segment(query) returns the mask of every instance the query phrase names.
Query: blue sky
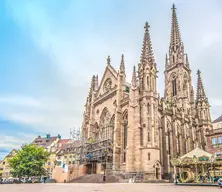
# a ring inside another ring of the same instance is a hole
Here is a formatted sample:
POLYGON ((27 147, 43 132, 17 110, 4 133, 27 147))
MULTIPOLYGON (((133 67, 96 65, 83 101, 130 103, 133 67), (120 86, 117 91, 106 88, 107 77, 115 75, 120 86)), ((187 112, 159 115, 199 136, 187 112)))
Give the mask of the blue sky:
MULTIPOLYGON (((74 126, 80 126, 86 97, 92 74, 98 74, 100 79, 105 68, 107 55, 111 55, 111 63, 115 68, 119 67, 121 54, 125 55, 127 79, 130 80, 133 65, 138 65, 144 32, 144 25, 147 20, 151 27, 150 32, 157 65, 159 72, 158 85, 159 93, 163 96, 164 82, 163 76, 165 56, 168 52, 170 33, 172 0, 142 0, 138 1, 130 0, 62 0, 1 0, 0 5, 0 132, 0 159, 11 149, 31 140, 39 134, 51 133, 53 135, 60 133, 63 137, 68 137, 69 129, 74 126)), ((196 70, 201 69, 206 92, 210 101, 213 120, 222 113, 222 91, 221 86, 222 54, 222 2, 218 0, 175 0, 182 38, 185 50, 188 54, 193 76, 194 87, 196 87, 196 70)))

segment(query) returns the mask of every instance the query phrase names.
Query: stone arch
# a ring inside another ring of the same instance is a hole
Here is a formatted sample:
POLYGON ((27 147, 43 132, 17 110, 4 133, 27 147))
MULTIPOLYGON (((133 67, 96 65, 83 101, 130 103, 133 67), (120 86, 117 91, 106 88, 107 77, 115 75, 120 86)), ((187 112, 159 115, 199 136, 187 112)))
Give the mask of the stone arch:
POLYGON ((160 162, 160 161, 157 160, 157 162, 156 160, 153 166, 153 167, 155 170, 155 175, 156 179, 161 179, 162 171, 162 166, 160 162))

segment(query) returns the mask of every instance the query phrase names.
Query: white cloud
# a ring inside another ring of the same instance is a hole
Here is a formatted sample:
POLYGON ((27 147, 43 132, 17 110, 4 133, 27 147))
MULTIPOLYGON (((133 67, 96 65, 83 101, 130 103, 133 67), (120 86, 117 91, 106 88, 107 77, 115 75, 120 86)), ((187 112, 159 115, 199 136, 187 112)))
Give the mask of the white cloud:
MULTIPOLYGON (((67 135, 70 127, 81 125, 84 102, 85 102, 91 76, 95 73, 101 76, 106 64, 106 56, 111 53, 112 63, 116 69, 120 62, 120 56, 124 52, 127 72, 127 80, 131 80, 132 69, 133 65, 137 65, 142 44, 143 32, 143 26, 136 31, 137 20, 133 23, 127 19, 122 23, 125 29, 118 28, 123 31, 109 31, 108 35, 96 30, 91 29, 98 27, 95 23, 90 23, 91 18, 84 19, 89 21, 77 29, 75 21, 86 15, 84 14, 76 15, 77 8, 71 3, 65 8, 65 12, 60 12, 58 17, 50 13, 47 8, 42 5, 40 1, 36 1, 16 2, 12 0, 8 2, 9 11, 14 20, 21 28, 27 36, 31 37, 39 51, 50 58, 52 64, 51 68, 56 71, 54 74, 58 82, 56 85, 49 85, 49 88, 52 93, 48 95, 41 94, 41 98, 34 95, 5 95, 0 97, 0 115, 9 120, 25 124, 30 125, 30 129, 35 129, 56 134, 59 133, 67 135), (86 25, 91 25, 87 29, 86 25)), ((219 35, 222 28, 215 19, 221 17, 215 17, 215 14, 207 15, 202 11, 209 7, 197 3, 192 8, 189 14, 183 14, 183 6, 180 6, 179 22, 183 27, 180 28, 183 34, 188 34, 182 38, 184 41, 185 49, 188 53, 190 60, 192 70, 196 71, 197 67, 205 68, 210 64, 205 62, 205 57, 208 53, 205 49, 211 47, 221 39, 219 35), (195 15, 197 7, 205 14, 195 15), (211 30, 205 31, 206 23, 211 25, 211 30), (201 48, 201 55, 197 55, 197 48, 201 48), (203 19, 205 25, 200 25, 203 19), (194 43, 196 41, 201 43, 194 43)), ((157 63, 162 82, 158 81, 161 88, 163 87, 163 74, 165 53, 169 50, 163 50, 163 46, 167 47, 170 34, 167 34, 169 27, 170 21, 164 17, 162 20, 158 18, 159 25, 151 28, 151 35, 156 56, 157 63)), ((146 10, 141 11, 141 16, 139 13, 137 18, 150 19, 149 14, 146 10)), ((212 100, 211 106, 217 105, 220 101, 212 100)), ((216 89, 209 87, 210 93, 216 89)), ((170 7, 169 9, 169 19, 170 19, 170 7)), ((164 7, 164 11, 169 8, 164 7)), ((185 5, 185 0, 182 4, 185 5)), ((156 22, 150 25, 155 25, 156 22)), ((217 57, 213 54, 212 57, 217 57)), ((114 21, 118 22, 118 19, 114 21)))
POLYGON ((9 151, 13 149, 19 149, 22 145, 23 144, 29 143, 33 141, 36 136, 37 135, 28 134, 20 132, 13 136, 4 135, 0 135, 0 159, 1 159, 5 158, 3 157, 8 154, 6 151, 7 150, 9 151), (2 153, 1 150, 4 149, 4 150, 2 153))
MULTIPOLYGON (((222 107, 222 99, 218 98, 210 98, 210 102, 211 106, 221 106, 222 107)), ((221 109, 222 109, 222 108, 221 108, 221 109)))

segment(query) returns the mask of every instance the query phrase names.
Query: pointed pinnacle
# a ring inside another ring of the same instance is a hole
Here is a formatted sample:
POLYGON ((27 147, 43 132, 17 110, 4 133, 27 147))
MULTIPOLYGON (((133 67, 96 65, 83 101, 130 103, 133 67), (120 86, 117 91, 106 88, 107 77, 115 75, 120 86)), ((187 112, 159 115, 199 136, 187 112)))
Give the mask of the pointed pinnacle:
POLYGON ((95 75, 92 76, 92 77, 90 91, 90 95, 95 89, 95 75))
POLYGON ((188 55, 186 53, 186 64, 189 65, 188 55))
POLYGON ((165 65, 166 68, 168 64, 168 55, 166 53, 165 65))
POLYGON ((131 80, 132 87, 136 87, 137 86, 136 83, 136 69, 135 64, 133 68, 132 81, 131 80))
POLYGON ((124 59, 124 55, 122 53, 121 59, 120 68, 120 72, 125 73, 125 68, 124 59))
POLYGON ((197 89, 196 102, 200 101, 204 101, 208 102, 208 98, 206 96, 203 84, 201 77, 201 73, 199 69, 197 72, 198 77, 197 84, 197 89))
POLYGON ((107 61, 107 65, 110 65, 111 59, 110 61, 110 56, 108 55, 107 61))

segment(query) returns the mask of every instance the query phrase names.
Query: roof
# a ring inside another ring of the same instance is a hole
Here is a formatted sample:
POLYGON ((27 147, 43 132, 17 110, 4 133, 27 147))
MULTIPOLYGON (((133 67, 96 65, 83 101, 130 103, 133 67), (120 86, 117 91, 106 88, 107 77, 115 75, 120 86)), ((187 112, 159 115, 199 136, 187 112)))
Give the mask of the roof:
POLYGON ((58 141, 58 144, 62 144, 62 145, 67 143, 72 140, 70 139, 62 139, 58 141))
POLYGON ((7 156, 6 154, 7 159, 9 157, 13 157, 18 151, 15 149, 13 149, 7 156))
POLYGON ((220 116, 211 123, 215 123, 222 122, 222 115, 220 116))
POLYGON ((209 153, 203 150, 198 147, 195 148, 195 149, 184 155, 180 157, 182 159, 186 157, 191 158, 193 158, 195 155, 198 159, 198 157, 206 156, 210 158, 211 156, 212 158, 212 154, 209 153))
POLYGON ((37 145, 38 146, 47 147, 51 145, 58 137, 53 137, 47 138, 37 137, 32 143, 37 145))
POLYGON ((81 143, 79 142, 81 141, 75 141, 71 143, 67 143, 63 145, 63 146, 59 148, 57 152, 58 152, 58 155, 62 155, 66 153, 72 152, 74 148, 79 147, 81 143))

